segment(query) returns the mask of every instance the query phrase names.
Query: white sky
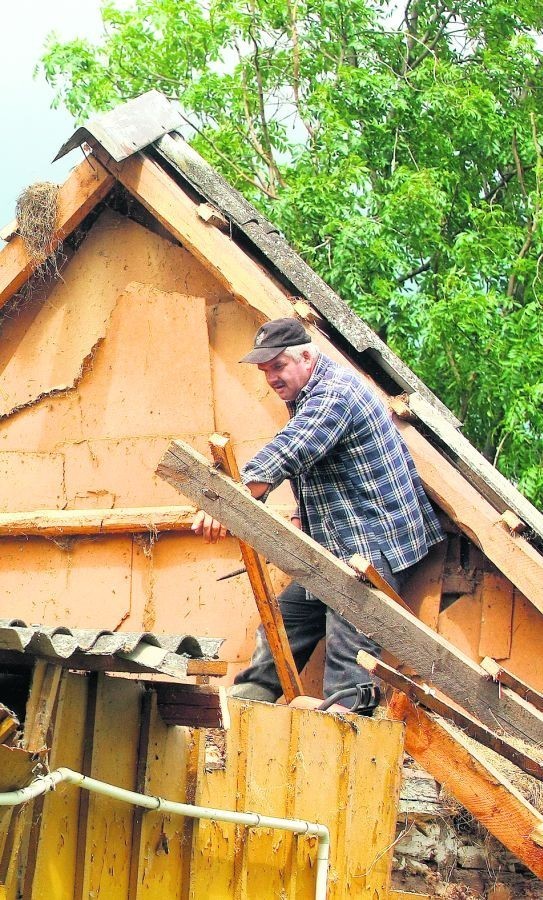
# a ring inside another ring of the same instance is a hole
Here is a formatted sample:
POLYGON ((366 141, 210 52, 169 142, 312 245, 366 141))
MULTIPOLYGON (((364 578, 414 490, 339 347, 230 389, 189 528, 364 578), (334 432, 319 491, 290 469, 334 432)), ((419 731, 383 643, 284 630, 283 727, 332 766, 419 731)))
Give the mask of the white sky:
POLYGON ((0 228, 14 218, 16 199, 22 189, 36 181, 51 181, 62 183, 70 169, 81 160, 76 150, 52 166, 51 161, 60 147, 75 129, 73 118, 62 108, 54 111, 50 107, 54 94, 43 78, 33 79, 33 70, 41 55, 46 36, 53 30, 63 40, 88 36, 92 41, 101 33, 100 0, 0 0, 2 24, 0 30, 0 228))

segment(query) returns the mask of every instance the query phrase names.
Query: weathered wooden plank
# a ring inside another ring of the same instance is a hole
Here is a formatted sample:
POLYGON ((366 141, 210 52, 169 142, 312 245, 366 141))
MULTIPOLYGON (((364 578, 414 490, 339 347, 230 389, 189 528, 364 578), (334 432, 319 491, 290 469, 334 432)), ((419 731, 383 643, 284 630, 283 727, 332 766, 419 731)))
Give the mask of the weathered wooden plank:
POLYGON ((539 878, 543 877, 543 849, 536 844, 529 835, 543 822, 543 816, 535 810, 498 770, 494 767, 469 743, 460 730, 455 729, 442 720, 438 721, 413 704, 404 693, 395 692, 389 706, 389 714, 406 722, 405 750, 425 769, 430 773, 504 845, 510 850, 539 878))
POLYGON ((541 589, 543 574, 543 556, 521 535, 512 534, 500 524, 500 514, 459 471, 409 423, 396 421, 397 426, 405 440, 414 459, 418 471, 428 494, 447 514, 459 529, 465 533, 483 552, 488 559, 522 592, 539 611, 543 613, 543 599, 541 589))
POLYGON ((158 474, 227 526, 234 534, 250 543, 261 553, 363 631, 369 634, 397 658, 409 664, 425 679, 437 686, 490 727, 496 726, 496 718, 502 725, 536 741, 540 738, 543 715, 504 689, 500 698, 496 686, 489 683, 483 670, 462 653, 382 593, 358 582, 352 570, 289 523, 280 519, 215 468, 202 456, 185 443, 173 441, 158 468, 158 474))
POLYGON ((508 510, 512 510, 543 538, 543 515, 470 443, 464 435, 451 425, 442 414, 417 392, 409 395, 408 402, 410 410, 442 440, 457 458, 457 465, 475 487, 502 513, 508 510))
MULTIPOLYGON (((72 173, 59 192, 57 225, 51 242, 52 250, 83 221, 86 216, 107 194, 113 186, 114 180, 96 160, 83 161, 72 173)), ((38 263, 30 258, 20 236, 15 236, 0 253, 0 307, 9 300, 29 278, 37 267, 38 263)))
MULTIPOLYGON (((74 535, 92 535, 126 533, 142 533, 181 532, 190 536, 195 513, 194 507, 190 506, 161 507, 71 510, 47 509, 16 513, 0 513, 0 537, 35 536, 50 537, 74 535)), ((292 507, 276 506, 278 514, 289 515, 292 507)))
POLYGON ((481 663, 481 667, 497 682, 505 686, 510 688, 539 710, 543 712, 543 694, 537 691, 497 663, 494 659, 488 658, 484 658, 481 663))
POLYGON ((362 667, 396 689, 406 694, 410 700, 449 719, 464 730, 466 734, 507 759, 531 776, 543 781, 543 764, 527 752, 523 752, 508 741, 477 721, 446 698, 424 684, 418 684, 410 678, 362 650, 358 652, 357 661, 362 667))
MULTIPOLYGON (((290 702, 304 692, 292 654, 285 628, 281 611, 270 578, 265 559, 261 556, 245 541, 240 540, 239 545, 261 620, 275 665, 277 673, 286 701, 290 702)), ((209 443, 215 464, 220 466, 235 482, 240 482, 240 474, 229 438, 214 433, 210 438, 209 443)))
POLYGON ((479 656, 484 657, 491 657, 497 659, 509 658, 511 649, 514 592, 513 585, 498 571, 492 567, 484 571, 483 576, 481 600, 481 628, 479 642, 479 656))

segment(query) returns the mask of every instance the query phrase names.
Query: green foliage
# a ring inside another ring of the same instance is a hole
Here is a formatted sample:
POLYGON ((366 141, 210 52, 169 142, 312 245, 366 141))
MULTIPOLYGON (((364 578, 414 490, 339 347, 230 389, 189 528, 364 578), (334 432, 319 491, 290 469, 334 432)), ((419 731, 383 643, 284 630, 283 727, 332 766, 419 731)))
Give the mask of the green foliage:
POLYGON ((154 87, 179 102, 187 123, 187 134, 205 157, 278 225, 307 261, 364 317, 465 422, 465 434, 537 504, 543 507, 543 229, 541 207, 543 120, 543 8, 527 0, 409 1, 402 11, 397 4, 366 0, 207 0, 134 0, 132 7, 117 9, 111 0, 103 6, 104 35, 97 47, 80 40, 65 44, 50 36, 40 67, 62 103, 80 120, 154 87))

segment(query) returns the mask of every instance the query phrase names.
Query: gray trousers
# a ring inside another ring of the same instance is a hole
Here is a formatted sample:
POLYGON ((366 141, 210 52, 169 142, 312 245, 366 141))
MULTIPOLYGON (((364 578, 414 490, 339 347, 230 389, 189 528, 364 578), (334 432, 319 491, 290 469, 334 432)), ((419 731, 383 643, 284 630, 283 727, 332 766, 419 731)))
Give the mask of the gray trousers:
MULTIPOLYGON (((307 662, 320 639, 326 637, 326 653, 323 683, 323 694, 326 699, 337 691, 371 680, 368 672, 356 663, 356 657, 359 650, 364 650, 374 656, 380 656, 380 647, 373 640, 357 630, 346 620, 297 583, 293 581, 278 597, 287 635, 297 669, 301 671, 307 662)), ((235 677, 235 685, 254 683, 270 691, 276 699, 283 694, 264 630, 261 624, 256 632, 256 647, 249 666, 235 677)), ((396 591, 400 592, 404 573, 393 574, 387 561, 383 556, 382 574, 396 591)))

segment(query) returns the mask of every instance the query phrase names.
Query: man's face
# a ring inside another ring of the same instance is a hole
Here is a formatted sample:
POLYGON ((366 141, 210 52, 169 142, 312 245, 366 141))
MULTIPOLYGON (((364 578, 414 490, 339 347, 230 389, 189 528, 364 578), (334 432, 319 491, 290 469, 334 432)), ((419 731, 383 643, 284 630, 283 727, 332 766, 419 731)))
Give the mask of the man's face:
POLYGON ((301 390, 307 383, 314 367, 314 361, 308 352, 304 351, 300 359, 296 361, 283 352, 268 362, 258 364, 259 371, 264 372, 267 382, 283 401, 288 402, 295 400, 301 390))

